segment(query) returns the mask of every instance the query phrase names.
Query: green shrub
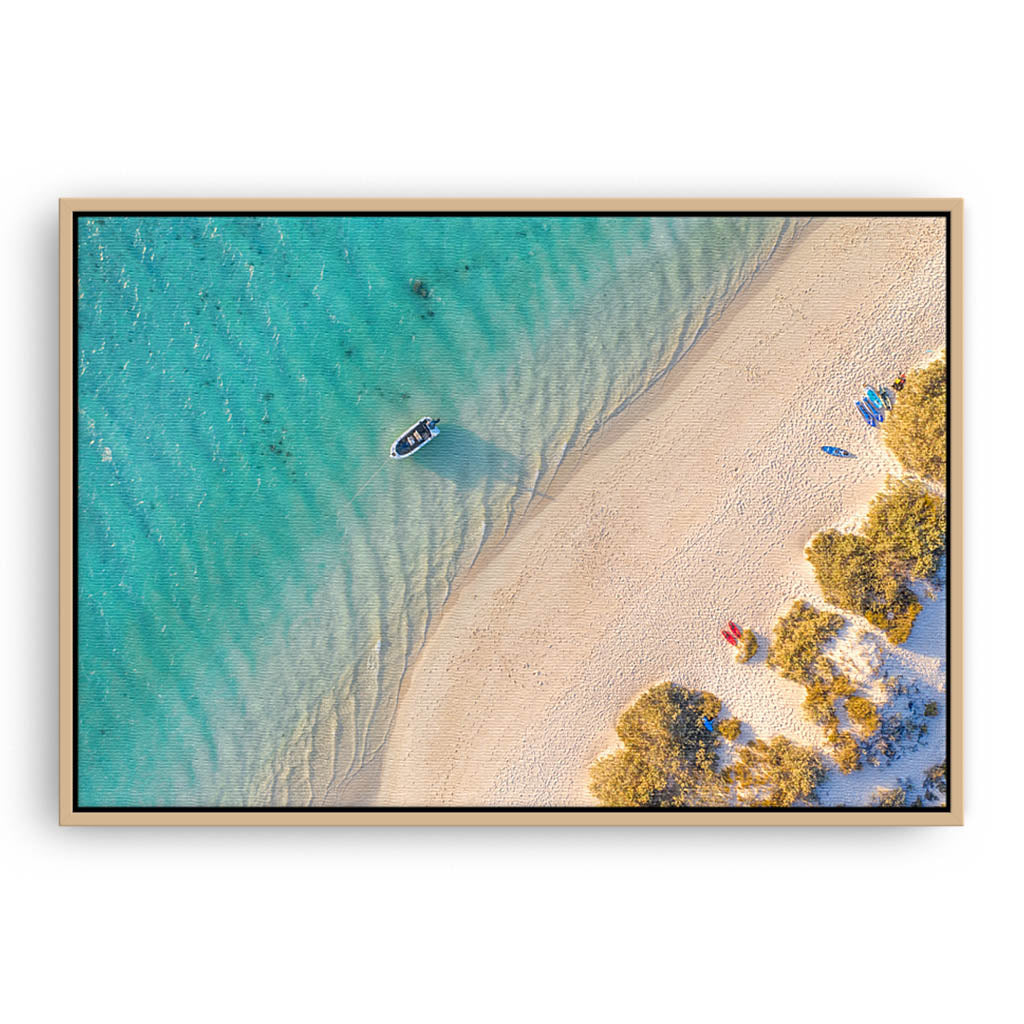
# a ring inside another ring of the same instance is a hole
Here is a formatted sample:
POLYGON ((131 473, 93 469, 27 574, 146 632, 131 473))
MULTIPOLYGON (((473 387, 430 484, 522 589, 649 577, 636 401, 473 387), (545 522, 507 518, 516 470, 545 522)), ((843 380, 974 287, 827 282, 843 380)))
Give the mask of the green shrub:
POLYGON ((915 594, 906 587, 890 606, 872 607, 864 612, 865 619, 886 633, 888 640, 895 645, 904 644, 909 637, 915 620, 922 607, 915 594))
POLYGON ((827 601, 847 610, 861 615, 885 632, 892 643, 901 643, 906 640, 921 606, 916 596, 903 579, 881 562, 868 539, 862 535, 827 529, 814 536, 805 552, 814 569, 817 580, 827 601))
POLYGON ((938 705, 936 701, 930 701, 926 703, 923 714, 928 717, 933 717, 938 715, 938 705))
POLYGON ((717 728, 719 732, 726 740, 735 741, 739 736, 743 725, 739 719, 727 719, 718 723, 717 728))
POLYGON ((919 481, 888 478, 885 488, 872 499, 863 533, 846 533, 826 529, 813 537, 805 552, 826 600, 844 609, 861 615, 886 634, 891 643, 898 644, 906 642, 922 605, 909 584, 910 580, 932 578, 938 570, 946 547, 944 501, 919 481))
POLYGON ((849 774, 862 768, 861 749, 856 739, 851 733, 832 729, 828 735, 827 741, 834 759, 841 773, 849 774))
POLYGON ((947 767, 946 762, 942 762, 929 768, 924 776, 925 794, 926 798, 931 800, 939 799, 936 794, 946 797, 948 788, 947 777, 947 767))
POLYGON ((758 648, 758 642, 755 634, 750 628, 746 628, 742 632, 740 637, 737 642, 736 662, 745 663, 751 660, 757 652, 758 648))
POLYGON ((860 612, 873 603, 884 602, 887 594, 884 588, 886 581, 879 573, 877 560, 868 540, 862 535, 829 529, 814 535, 805 553, 815 571, 817 581, 826 600, 840 607, 860 612))
POLYGON ((737 758, 726 775, 735 785, 738 802, 745 805, 774 807, 803 806, 816 803, 815 790, 826 774, 826 768, 818 754, 813 750, 795 743, 783 736, 776 736, 769 742, 757 739, 737 748, 737 758))
POLYGON ((856 687, 846 676, 837 675, 830 678, 822 674, 814 681, 806 684, 806 691, 802 707, 805 718, 812 722, 829 730, 838 729, 838 717, 835 707, 835 700, 852 695, 856 691, 856 687))
POLYGON ((878 787, 871 802, 871 806, 890 808, 895 807, 902 807, 906 805, 907 793, 905 789, 901 787, 889 788, 878 787))
POLYGON ((807 684, 819 676, 832 677, 831 665, 821 653, 821 647, 839 632, 845 620, 838 614, 820 611, 809 604, 798 600, 794 602, 789 611, 776 622, 773 631, 773 637, 767 660, 768 665, 790 680, 807 684))
POLYGON ((883 436, 886 444, 907 471, 939 483, 945 483, 947 442, 946 423, 947 395, 947 376, 945 360, 941 359, 922 369, 909 372, 905 386, 896 399, 894 410, 887 416, 883 429, 883 436))
POLYGON ((658 806, 658 795, 666 790, 668 784, 667 765, 650 761, 634 750, 620 748, 596 760, 590 767, 590 790, 602 805, 613 807, 658 806))
POLYGON ((838 698, 852 696, 856 691, 856 687, 846 676, 840 675, 834 677, 830 684, 830 690, 834 697, 838 698))
POLYGON ((807 685, 802 707, 804 715, 808 720, 817 725, 828 728, 838 724, 838 718, 834 707, 832 691, 826 682, 818 681, 807 685))
POLYGON ((890 477, 884 489, 874 497, 869 508, 864 535, 874 555, 890 573, 905 579, 929 579, 937 573, 946 545, 945 501, 917 480, 895 479, 890 477))
POLYGON ((710 692, 694 691, 666 682, 645 692, 620 716, 616 730, 623 747, 598 759, 590 767, 590 789, 594 796, 605 806, 699 806, 725 803, 729 787, 717 772, 719 733, 705 728, 702 719, 717 717, 722 703, 710 692))
POLYGON ((700 691, 694 691, 666 682, 645 691, 620 717, 616 731, 623 744, 662 762, 677 756, 690 762, 713 766, 717 739, 702 724, 702 717, 716 717, 721 708, 720 701, 712 694, 700 691))
POLYGON ((850 719, 860 730, 865 737, 869 737, 878 731, 881 723, 880 715, 877 706, 867 698, 853 696, 846 699, 846 710, 850 719))
MULTIPOLYGON (((706 717, 712 719, 716 718, 721 712, 721 701, 712 693, 708 691, 685 691, 695 695, 696 707, 701 718, 706 717)), ((676 689, 682 689, 680 686, 676 689)), ((701 740, 705 737, 701 736, 701 740)))

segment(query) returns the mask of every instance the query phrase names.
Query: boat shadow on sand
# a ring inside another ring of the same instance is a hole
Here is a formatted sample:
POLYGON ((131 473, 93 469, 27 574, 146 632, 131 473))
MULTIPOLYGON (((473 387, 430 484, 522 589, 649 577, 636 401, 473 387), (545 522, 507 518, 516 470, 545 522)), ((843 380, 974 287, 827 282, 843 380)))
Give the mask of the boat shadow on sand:
POLYGON ((524 466, 524 459, 458 424, 447 424, 442 421, 440 436, 414 456, 417 464, 450 481, 458 488, 464 490, 473 489, 486 482, 520 484, 524 466))

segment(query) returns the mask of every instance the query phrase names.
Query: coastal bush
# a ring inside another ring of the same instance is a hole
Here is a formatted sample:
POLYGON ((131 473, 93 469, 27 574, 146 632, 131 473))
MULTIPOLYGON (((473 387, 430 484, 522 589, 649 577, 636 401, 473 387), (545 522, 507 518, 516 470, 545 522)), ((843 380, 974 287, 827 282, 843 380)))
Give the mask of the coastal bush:
POLYGON ((889 808, 902 807, 906 805, 907 795, 907 791, 902 787, 887 788, 879 787, 875 791, 873 798, 871 802, 871 806, 889 808))
POLYGON ((856 688, 846 676, 838 675, 830 679, 823 675, 813 682, 806 684, 806 690, 802 707, 805 718, 812 722, 829 730, 838 728, 838 717, 835 707, 835 700, 849 696, 855 692, 856 688))
POLYGON ((904 643, 909 637, 914 623, 923 606, 910 588, 904 588, 897 599, 888 606, 874 606, 863 612, 866 619, 884 632, 891 643, 897 645, 904 643))
POLYGON ((856 691, 856 686, 852 683, 848 677, 841 675, 834 677, 830 685, 830 689, 835 698, 844 698, 853 695, 856 691))
POLYGON ((945 501, 917 480, 890 478, 886 482, 885 488, 874 497, 869 508, 864 535, 874 555, 890 573, 905 579, 930 579, 937 574, 946 545, 945 501))
POLYGON ((712 693, 708 691, 690 691, 696 694, 696 704, 700 715, 702 719, 706 717, 714 720, 720 714, 722 705, 720 700, 712 693))
POLYGON ((737 646, 736 661, 740 663, 745 663, 749 661, 756 655, 758 648, 758 641, 752 629, 747 628, 742 631, 741 635, 737 641, 737 646))
POLYGON ((739 736, 743 725, 739 719, 727 719, 718 723, 717 728, 719 732, 726 740, 735 741, 739 736))
POLYGON ((947 767, 946 762, 941 762, 927 770, 924 777, 925 795, 928 800, 933 801, 947 795, 947 767))
POLYGON ((816 803, 815 791, 826 774, 826 768, 818 754, 812 749, 795 743, 784 736, 777 735, 769 743, 757 738, 738 748, 736 759, 725 774, 735 786, 737 802, 745 805, 773 807, 804 806, 816 803))
POLYGON ((883 429, 883 436, 886 444, 907 471, 938 483, 945 484, 947 445, 946 419, 947 401, 947 373, 945 359, 939 359, 923 369, 911 371, 891 413, 887 416, 883 429))
POLYGON ((849 774, 862 768, 861 749, 856 739, 851 733, 833 728, 827 736, 827 741, 833 757, 841 773, 849 774))
POLYGON ((590 790, 602 805, 613 807, 658 806, 658 794, 666 789, 668 781, 665 765, 653 763, 634 750, 621 748, 597 759, 590 767, 590 790))
POLYGON ((884 592, 879 592, 881 580, 875 556, 867 539, 860 535, 829 529, 815 534, 805 552, 815 571, 818 583, 826 600, 840 607, 858 611, 868 604, 884 599, 884 592))
POLYGON ((807 685, 802 707, 804 715, 810 722, 823 727, 831 727, 838 725, 838 718, 834 707, 832 691, 826 682, 813 682, 807 685))
POLYGON ((928 717, 933 717, 938 715, 938 705, 936 701, 930 701, 925 704, 923 714, 928 717))
POLYGON ((807 603, 796 600, 787 613, 778 620, 773 629, 773 637, 767 660, 768 665, 790 680, 807 684, 822 674, 831 679, 832 673, 830 663, 821 653, 822 646, 838 633, 845 620, 838 614, 820 611, 807 603))
POLYGON ((857 726, 865 737, 869 737, 878 731, 881 723, 880 715, 877 707, 872 701, 863 697, 851 696, 846 699, 846 710, 851 722, 857 726))
POLYGON ((905 643, 921 606, 916 596, 903 579, 880 561, 869 540, 862 535, 826 529, 813 537, 805 552, 814 569, 817 580, 826 600, 844 609, 861 615, 884 632, 893 644, 905 643))
POLYGON ((711 692, 691 690, 666 682, 647 690, 620 716, 616 730, 623 747, 600 758, 590 766, 590 789, 594 796, 605 806, 704 806, 725 803, 728 787, 717 771, 719 732, 706 729, 703 724, 704 717, 715 718, 721 710, 721 702, 711 692))

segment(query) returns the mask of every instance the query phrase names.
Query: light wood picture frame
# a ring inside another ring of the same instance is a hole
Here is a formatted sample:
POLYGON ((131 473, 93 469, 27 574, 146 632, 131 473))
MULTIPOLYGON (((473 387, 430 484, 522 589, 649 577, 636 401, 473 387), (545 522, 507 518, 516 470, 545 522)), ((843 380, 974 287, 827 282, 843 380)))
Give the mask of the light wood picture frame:
POLYGON ((63 825, 959 825, 963 823, 963 199, 62 199, 60 202, 60 821, 63 825), (803 547, 823 531, 863 536, 871 498, 899 462, 884 446, 883 421, 901 397, 883 386, 901 369, 913 374, 945 358, 945 481, 921 484, 943 504, 944 544, 940 572, 905 566, 902 548, 891 606, 872 604, 872 620, 824 599, 803 547), (317 564, 314 581, 289 579, 284 553, 266 559, 283 526, 232 519, 231 555, 189 555, 197 583, 171 595, 159 559, 166 524, 152 480, 176 494, 170 480, 179 471, 203 504, 202 473, 188 447, 213 423, 223 476, 244 465, 256 488, 292 489, 340 537, 362 545, 374 516, 398 559, 373 551, 357 573, 324 559, 330 537, 306 535, 296 547, 317 564), (452 546, 443 578, 402 590, 384 633, 360 619, 360 664, 379 681, 372 712, 348 711, 372 699, 354 683, 335 694, 330 678, 300 708, 300 680, 269 692, 237 651, 205 669, 199 642, 216 630, 276 631, 275 658, 292 651, 296 664, 333 673, 346 627, 341 619, 298 654, 300 627, 271 619, 289 600, 323 614, 325 579, 366 608, 366 565, 415 577, 428 543, 452 546), (831 610, 803 682, 766 657, 793 599, 831 610), (153 707, 175 705, 208 740, 191 764, 160 750, 137 722, 146 714, 129 687, 145 687, 153 707), (452 539, 440 526, 411 540, 423 496, 450 496, 457 516, 492 499, 463 537, 452 539), (603 793, 660 793, 663 806, 600 806, 588 767, 621 749, 622 772, 649 773, 628 783, 606 771, 603 793), (387 445, 414 420, 440 412, 440 435, 430 451, 400 464, 387 459, 387 445), (823 774, 787 806, 786 785, 763 774, 794 750, 812 750, 823 774), (279 351, 313 324, 338 347, 317 368, 289 364, 279 351), (175 687, 145 646, 186 627, 167 659, 192 653, 187 692, 175 687), (902 642, 893 630, 909 600, 932 622, 943 649, 902 642), (233 699, 235 745, 202 731, 195 702, 218 715, 233 699), (639 695, 651 695, 635 754, 615 724, 639 695), (516 420, 506 436, 457 419, 464 406, 487 407, 516 420), (243 593, 241 574, 264 582, 247 607, 221 615, 221 595, 243 593), (147 778, 203 779, 192 802, 185 785, 132 784, 133 756, 147 778), (353 389, 344 406, 309 395, 331 380, 353 389), (858 803, 816 803, 811 791, 845 786, 858 803), (321 487, 316 460, 354 467, 321 487), (761 652, 737 664, 733 642, 749 633, 761 652), (939 790, 920 771, 925 754, 945 766, 939 790), (680 635, 669 634, 665 595, 678 594, 680 635), (890 409, 861 409, 862 376, 890 409), (140 468, 147 419, 161 457, 140 468), (459 350, 470 325, 501 340, 459 350), (420 271, 412 255, 427 237, 440 239, 420 271), (266 783, 245 774, 272 747, 266 783), (480 221, 473 249, 452 225, 480 221), (386 408, 390 433, 381 433, 367 406, 386 408), (261 234, 232 232, 233 219, 251 217, 261 234), (213 368, 202 379, 180 376, 204 358, 213 368), (389 504, 361 499, 389 480, 389 504), (117 412, 127 401, 139 419, 130 431, 117 412), (900 731, 880 755, 878 738, 890 724, 900 731), (137 532, 111 535, 111 522, 131 520, 137 532), (313 224, 300 238, 272 223, 313 224), (396 470, 411 468, 425 479, 424 492, 396 470), (337 227, 357 218, 368 227, 352 236, 337 227), (760 422, 756 395, 780 418, 760 422), (268 372, 253 367, 256 332, 268 372), (103 765, 129 782, 105 787, 103 765), (346 448, 325 425, 361 439, 346 448), (777 725, 790 746, 768 749, 777 725), (344 410, 309 427, 317 409, 344 410), (800 712, 819 693, 816 722, 800 712), (223 781, 223 763, 250 788, 223 781), (214 700, 207 688, 238 673, 214 700), (607 390, 592 408, 583 399, 599 386, 607 390))

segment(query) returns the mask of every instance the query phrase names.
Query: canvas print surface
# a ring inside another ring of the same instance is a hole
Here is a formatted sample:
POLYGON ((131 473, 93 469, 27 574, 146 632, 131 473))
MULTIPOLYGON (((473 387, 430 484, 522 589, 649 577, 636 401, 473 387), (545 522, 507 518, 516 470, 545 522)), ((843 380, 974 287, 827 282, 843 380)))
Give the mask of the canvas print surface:
POLYGON ((77 213, 74 222, 74 796, 76 809, 401 808, 910 809, 945 809, 948 800, 948 215, 316 214, 282 213, 77 213))

